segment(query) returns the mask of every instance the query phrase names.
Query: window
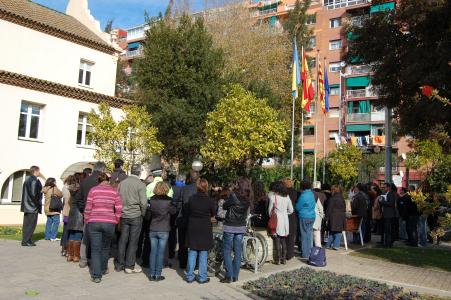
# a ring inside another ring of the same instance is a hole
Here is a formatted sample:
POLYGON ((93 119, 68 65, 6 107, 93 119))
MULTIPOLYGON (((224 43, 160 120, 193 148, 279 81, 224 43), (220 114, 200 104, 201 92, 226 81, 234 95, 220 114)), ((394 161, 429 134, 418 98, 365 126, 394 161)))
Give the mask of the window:
POLYGON ((339 95, 340 91, 340 86, 338 85, 331 85, 330 88, 330 95, 339 95))
POLYGON ((316 12, 315 14, 309 15, 306 16, 306 24, 309 25, 316 24, 316 12))
POLYGON ((305 127, 304 125, 304 135, 306 136, 310 136, 315 135, 315 127, 310 125, 306 125, 305 127))
POLYGON ((341 18, 332 18, 334 19, 330 19, 330 28, 336 28, 341 26, 341 18))
POLYGON ((331 62, 329 65, 329 72, 340 72, 341 70, 341 62, 331 62))
POLYGON ((328 114, 329 118, 338 118, 340 113, 340 112, 339 108, 329 108, 328 114))
POLYGON ((26 102, 22 102, 19 123, 19 127, 18 136, 24 138, 37 139, 39 132, 39 123, 41 107, 35 104, 31 104, 26 102))
POLYGON ((76 141, 77 145, 84 146, 88 146, 93 144, 91 140, 89 140, 88 133, 92 131, 92 125, 88 123, 88 115, 84 113, 79 113, 78 123, 77 132, 77 139, 76 141))
POLYGON ((316 36, 311 36, 313 37, 310 37, 307 48, 311 49, 312 48, 316 47, 316 36))
POLYGON ((329 50, 337 50, 342 48, 342 40, 340 39, 336 40, 331 40, 329 43, 329 50))
POLYGON ((330 130, 329 133, 329 140, 335 140, 335 135, 339 136, 338 135, 339 131, 337 130, 330 130))
POLYGON ((315 102, 312 101, 310 104, 310 113, 315 113, 316 111, 316 107, 315 102))
POLYGON ((94 64, 83 60, 81 61, 80 62, 79 73, 78 82, 80 85, 89 86, 91 85, 92 69, 94 64))
POLYGON ((25 181, 26 177, 30 175, 27 169, 22 171, 18 171, 8 177, 3 184, 1 191, 1 197, 2 203, 6 203, 19 204, 21 203, 22 192, 23 182, 25 181))

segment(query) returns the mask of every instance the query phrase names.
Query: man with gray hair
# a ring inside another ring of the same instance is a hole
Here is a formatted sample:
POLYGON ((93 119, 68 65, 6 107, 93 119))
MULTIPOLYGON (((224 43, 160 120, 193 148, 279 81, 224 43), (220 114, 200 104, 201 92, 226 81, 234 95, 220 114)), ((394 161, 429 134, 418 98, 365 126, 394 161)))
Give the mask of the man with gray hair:
POLYGON ((140 179, 142 169, 141 165, 137 164, 132 166, 131 171, 131 175, 122 181, 119 185, 119 192, 123 203, 120 225, 121 234, 119 239, 118 248, 118 255, 115 270, 119 272, 125 269, 125 273, 129 274, 142 272, 142 269, 137 265, 135 265, 137 248, 141 230, 143 218, 146 212, 147 207, 146 186, 140 179))
MULTIPOLYGON (((80 212, 83 216, 87 200, 88 195, 90 190, 94 187, 98 185, 98 178, 101 173, 105 172, 106 166, 104 162, 98 161, 94 165, 92 174, 83 180, 77 193, 74 198, 72 205, 76 207, 80 212)), ((89 240, 88 233, 85 226, 83 233, 83 240, 80 246, 80 248, 76 247, 75 251, 75 255, 79 260, 79 266, 82 268, 86 267, 89 264, 87 259, 89 250, 87 244, 89 240)))

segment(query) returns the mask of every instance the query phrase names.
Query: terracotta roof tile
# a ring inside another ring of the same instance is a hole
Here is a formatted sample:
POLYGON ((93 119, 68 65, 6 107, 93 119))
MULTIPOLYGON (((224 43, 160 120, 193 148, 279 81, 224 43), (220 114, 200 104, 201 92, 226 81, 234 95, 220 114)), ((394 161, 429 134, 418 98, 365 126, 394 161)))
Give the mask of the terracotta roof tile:
POLYGON ((136 102, 132 100, 121 98, 113 97, 106 95, 82 89, 61 84, 28 76, 3 70, 0 70, 0 83, 42 92, 75 99, 98 104, 102 102, 107 102, 110 106, 119 108, 125 105, 136 104, 136 102))
POLYGON ((1 19, 51 35, 107 53, 114 53, 116 50, 84 25, 73 17, 27 0, 0 0, 0 19, 1 19))

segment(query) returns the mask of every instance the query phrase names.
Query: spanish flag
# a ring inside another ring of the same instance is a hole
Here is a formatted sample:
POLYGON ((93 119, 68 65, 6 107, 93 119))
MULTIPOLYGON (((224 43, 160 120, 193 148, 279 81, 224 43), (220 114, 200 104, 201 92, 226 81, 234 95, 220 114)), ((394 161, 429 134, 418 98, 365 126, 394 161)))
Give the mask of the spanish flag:
POLYGON ((292 94, 294 99, 298 99, 298 86, 299 86, 301 82, 300 69, 299 59, 298 54, 296 42, 296 40, 294 37, 293 42, 293 50, 292 71, 292 94))
POLYGON ((303 51, 302 56, 303 56, 302 61, 302 69, 301 78, 303 83, 302 104, 302 108, 308 112, 310 112, 310 104, 312 101, 314 97, 314 88, 310 77, 309 70, 307 62, 307 58, 305 54, 305 51, 303 51))

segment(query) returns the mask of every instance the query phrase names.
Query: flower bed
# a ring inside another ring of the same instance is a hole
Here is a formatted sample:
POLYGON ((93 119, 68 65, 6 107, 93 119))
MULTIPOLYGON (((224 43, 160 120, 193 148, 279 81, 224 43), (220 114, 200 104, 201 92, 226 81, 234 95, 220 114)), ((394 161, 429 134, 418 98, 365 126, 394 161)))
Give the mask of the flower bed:
POLYGON ((398 299, 406 300, 413 299, 424 299, 419 294, 412 292, 407 292, 399 287, 390 287, 386 284, 354 277, 347 275, 340 275, 327 271, 316 271, 310 268, 304 267, 294 271, 277 273, 266 278, 248 282, 244 284, 243 288, 260 297, 268 299, 322 299, 326 300, 331 299, 379 299, 383 300, 398 299))

